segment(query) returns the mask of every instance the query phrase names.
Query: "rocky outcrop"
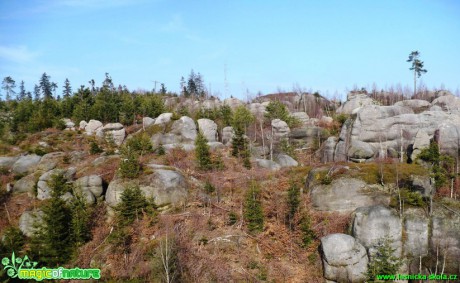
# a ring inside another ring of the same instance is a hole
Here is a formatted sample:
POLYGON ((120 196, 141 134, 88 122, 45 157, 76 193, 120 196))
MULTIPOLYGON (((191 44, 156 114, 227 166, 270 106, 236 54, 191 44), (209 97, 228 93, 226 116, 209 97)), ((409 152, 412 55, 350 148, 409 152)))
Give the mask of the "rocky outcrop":
POLYGON ((281 169, 281 166, 277 163, 273 161, 264 159, 256 159, 256 162, 259 167, 269 169, 273 171, 276 171, 281 169))
POLYGON ((154 125, 164 125, 168 124, 171 120, 171 118, 173 115, 173 113, 161 113, 155 120, 154 125))
POLYGON ((460 99, 449 92, 447 92, 432 101, 431 105, 434 106, 440 106, 443 110, 448 111, 456 110, 460 110, 460 99))
POLYGON ((14 164, 19 158, 20 157, 0 157, 0 168, 3 168, 7 170, 10 170, 14 164))
POLYGON ((275 119, 271 121, 271 125, 273 129, 273 133, 275 140, 279 140, 278 141, 289 136, 290 130, 290 129, 286 122, 279 119, 275 119))
POLYGON ((412 161, 413 160, 417 160, 416 159, 423 149, 428 148, 430 144, 430 136, 422 129, 417 132, 417 133, 414 140, 413 146, 413 150, 411 156, 412 161))
POLYGON ((170 133, 180 137, 180 142, 187 143, 192 143, 195 141, 197 134, 197 130, 195 122, 190 117, 184 116, 178 120, 173 123, 171 129, 170 133))
POLYGON ((445 273, 454 273, 458 271, 458 264, 460 261, 460 218, 459 214, 447 209, 442 209, 443 208, 434 209, 432 219, 432 228, 430 242, 430 253, 435 256, 437 252, 444 253, 441 255, 446 257, 446 266, 445 273))
POLYGON ((64 152, 50 152, 52 153, 45 154, 41 159, 36 168, 36 169, 41 171, 46 172, 53 169, 57 166, 60 161, 62 161, 65 154, 64 152))
MULTIPOLYGON (((99 128, 103 127, 103 123, 97 120, 91 120, 85 125, 84 129, 86 134, 89 135, 94 135, 99 128)), ((82 125, 82 123, 80 123, 80 128, 82 125)))
POLYGON ((371 256, 375 256, 376 248, 386 236, 390 239, 390 246, 395 250, 394 255, 399 258, 401 257, 402 247, 402 227, 400 219, 396 211, 384 206, 379 205, 375 206, 358 207, 353 214, 352 227, 352 235, 367 249, 368 249, 371 256))
POLYGON ((416 113, 419 113, 423 111, 427 110, 431 107, 431 103, 425 100, 416 99, 412 99, 410 100, 406 100, 400 101, 395 103, 394 106, 397 106, 409 108, 413 110, 415 114, 416 113))
POLYGON ((37 178, 34 174, 30 174, 20 179, 14 183, 13 192, 14 193, 23 193, 27 192, 28 193, 32 196, 34 189, 34 188, 37 183, 37 178))
POLYGON ((23 234, 27 236, 28 237, 32 237, 36 232, 38 227, 42 221, 43 213, 41 210, 36 210, 32 211, 26 211, 20 216, 19 221, 19 228, 23 234))
POLYGON ((322 150, 320 151, 321 157, 321 162, 325 163, 334 161, 334 154, 336 145, 338 141, 338 138, 333 136, 331 136, 324 142, 322 150))
MULTIPOLYGON (((379 152, 390 152, 407 154, 414 144, 417 135, 420 131, 419 141, 423 138, 426 143, 426 134, 431 139, 435 136, 436 131, 441 152, 455 155, 460 142, 460 115, 438 111, 425 111, 415 115, 410 108, 399 106, 387 106, 369 105, 364 107, 360 108, 354 120, 348 120, 342 128, 339 140, 336 146, 335 155, 335 161, 341 161, 345 160, 347 156, 350 156, 349 151, 351 144, 356 141, 366 143, 375 149, 374 153, 379 152)), ((424 144, 419 144, 418 148, 424 144)))
POLYGON ((371 189, 364 181, 352 178, 343 177, 332 181, 330 184, 319 184, 312 187, 310 192, 313 208, 320 211, 351 212, 360 207, 378 204, 389 205, 390 197, 382 192, 375 189, 371 189))
POLYGON ((156 204, 160 206, 169 205, 173 205, 177 206, 185 203, 188 195, 188 185, 183 174, 176 170, 164 169, 160 169, 154 166, 146 165, 153 168, 153 173, 141 177, 137 180, 133 180, 115 179, 111 181, 107 189, 106 196, 106 203, 111 207, 115 207, 121 200, 121 195, 125 189, 131 186, 138 186, 147 198, 153 198, 156 204))
POLYGON ((67 118, 63 118, 62 121, 63 121, 65 126, 65 130, 70 130, 74 131, 75 129, 75 123, 71 120, 67 118))
POLYGON ((231 143, 232 139, 234 135, 234 131, 232 127, 228 126, 226 127, 224 127, 222 131, 222 143, 226 145, 232 144, 231 143))
POLYGON ((41 158, 40 156, 33 154, 32 155, 28 155, 22 156, 13 164, 12 168, 12 172, 16 174, 23 174, 32 173, 35 169, 38 163, 40 162, 41 158))
POLYGON ((350 92, 347 97, 347 101, 335 111, 339 114, 355 114, 360 108, 365 106, 370 105, 376 104, 376 102, 366 94, 362 93, 350 92))
POLYGON ((310 118, 306 112, 295 112, 291 114, 291 116, 298 120, 302 125, 306 125, 309 124, 309 120, 310 118))
POLYGON ((143 127, 145 127, 145 128, 149 126, 154 124, 155 123, 155 119, 148 117, 143 117, 143 127))
POLYGON ((331 234, 321 238, 321 246, 323 266, 324 276, 326 279, 335 282, 366 282, 367 276, 366 277, 368 261, 366 250, 356 239, 351 236, 344 234, 331 234))
POLYGON ((353 140, 348 150, 347 156, 352 159, 359 160, 364 160, 368 159, 373 158, 375 154, 377 151, 373 146, 368 143, 363 142, 358 140, 353 140))
POLYGON ((116 145, 120 147, 123 142, 125 138, 126 134, 124 127, 121 123, 109 123, 104 126, 99 128, 96 132, 96 136, 100 138, 105 138, 108 142, 112 142, 116 145))
POLYGON ((275 154, 274 161, 277 163, 283 168, 292 167, 298 166, 298 162, 290 156, 286 154, 277 154, 276 156, 275 154))
POLYGON ((208 141, 209 142, 214 142, 218 140, 217 128, 217 124, 213 121, 209 119, 198 119, 197 124, 198 122, 198 127, 208 141))
POLYGON ((75 188, 77 192, 81 193, 87 202, 87 203, 91 204, 95 203, 96 199, 103 195, 103 182, 101 177, 97 175, 90 175, 88 176, 84 176, 80 178, 75 181, 75 188))

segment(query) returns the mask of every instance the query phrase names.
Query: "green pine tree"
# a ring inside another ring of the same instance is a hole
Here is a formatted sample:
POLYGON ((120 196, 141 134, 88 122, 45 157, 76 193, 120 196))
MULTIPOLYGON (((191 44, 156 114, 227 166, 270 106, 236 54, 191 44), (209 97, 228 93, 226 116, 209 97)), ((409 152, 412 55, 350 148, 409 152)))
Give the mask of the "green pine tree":
POLYGON ((120 169, 120 173, 123 178, 136 178, 140 173, 141 168, 138 160, 136 152, 133 150, 128 146, 122 148, 121 156, 120 169))
POLYGON ((52 177, 49 185, 51 190, 51 199, 42 207, 43 215, 43 222, 31 242, 33 254, 38 256, 37 260, 50 267, 60 265, 67 262, 70 258, 72 250, 72 235, 71 231, 72 213, 65 201, 61 197, 65 192, 69 191, 69 186, 62 174, 57 174, 52 177))
POLYGON ((246 194, 246 198, 244 206, 244 218, 247 223, 248 230, 252 233, 255 233, 263 231, 264 223, 264 217, 261 200, 260 201, 261 195, 260 189, 257 183, 254 180, 250 185, 250 187, 246 194))
POLYGON ((196 160, 199 168, 203 170, 208 170, 212 168, 212 163, 211 158, 208 142, 206 138, 201 131, 200 131, 197 136, 197 137, 195 141, 195 150, 196 160))
POLYGON ((292 225, 294 217, 299 207, 300 203, 300 191, 298 187, 295 183, 292 183, 288 191, 288 197, 287 201, 288 205, 288 212, 287 217, 288 223, 291 229, 293 228, 292 225))
POLYGON ((128 186, 123 192, 121 196, 121 202, 117 206, 115 210, 117 211, 120 221, 121 226, 126 226, 132 224, 134 220, 142 218, 144 212, 151 213, 155 207, 152 203, 148 201, 138 186, 128 186))
POLYGON ((376 275, 383 274, 394 274, 398 273, 399 269, 402 265, 402 260, 394 255, 395 250, 391 246, 392 241, 390 237, 387 236, 380 239, 378 244, 376 253, 373 255, 371 260, 368 265, 368 280, 373 283, 376 279, 376 275))
POLYGON ((79 247, 86 242, 91 238, 90 224, 91 210, 86 201, 82 195, 78 193, 74 193, 75 198, 71 202, 70 206, 72 214, 72 219, 71 223, 72 231, 72 239, 75 245, 75 246, 79 247))

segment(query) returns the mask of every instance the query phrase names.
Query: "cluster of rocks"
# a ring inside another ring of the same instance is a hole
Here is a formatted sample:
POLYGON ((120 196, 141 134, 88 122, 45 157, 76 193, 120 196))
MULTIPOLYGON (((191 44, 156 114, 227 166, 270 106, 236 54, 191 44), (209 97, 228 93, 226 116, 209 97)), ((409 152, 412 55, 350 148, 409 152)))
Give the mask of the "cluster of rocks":
POLYGON ((322 156, 322 161, 342 161, 349 160, 359 162, 372 160, 377 157, 384 158, 388 157, 397 158, 403 154, 414 160, 423 148, 427 147, 434 138, 439 144, 441 152, 456 156, 460 142, 460 99, 449 93, 435 99, 430 103, 423 100, 413 100, 401 101, 392 106, 384 106, 376 105, 372 99, 362 94, 349 95, 348 100, 337 110, 342 113, 351 114, 350 118, 345 122, 341 130, 339 138, 330 137, 323 147, 322 156))
POLYGON ((81 121, 79 125, 80 130, 84 130, 86 135, 94 135, 101 139, 105 139, 109 142, 113 142, 115 145, 120 146, 124 141, 126 136, 126 132, 123 125, 120 123, 110 123, 103 125, 101 121, 95 120, 90 120, 89 122, 81 121))

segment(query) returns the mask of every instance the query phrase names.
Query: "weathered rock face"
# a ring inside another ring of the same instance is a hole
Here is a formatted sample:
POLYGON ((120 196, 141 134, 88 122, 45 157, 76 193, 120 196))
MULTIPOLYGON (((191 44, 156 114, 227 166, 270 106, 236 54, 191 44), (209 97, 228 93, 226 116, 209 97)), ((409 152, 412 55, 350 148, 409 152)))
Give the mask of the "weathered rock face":
POLYGON ((359 207, 368 206, 378 204, 383 204, 387 205, 390 201, 390 197, 380 191, 370 189, 364 181, 357 179, 344 177, 334 180, 328 185, 317 185, 312 188, 310 194, 311 194, 312 204, 314 209, 322 211, 351 212, 359 207))
POLYGON ((62 152, 50 152, 52 153, 45 154, 41 159, 37 166, 36 170, 40 170, 45 172, 53 169, 57 166, 58 162, 62 160, 66 153, 62 152))
POLYGON ((103 184, 102 179, 100 176, 96 175, 91 175, 89 176, 84 176, 80 178, 75 181, 75 187, 76 191, 82 194, 85 198, 87 202, 87 203, 91 204, 95 202, 96 198, 100 197, 103 193, 103 184))
POLYGON ((155 120, 154 125, 164 125, 170 122, 173 115, 173 113, 161 113, 155 120))
POLYGON ((391 240, 390 246, 395 250, 394 255, 399 258, 401 257, 402 245, 402 227, 400 219, 395 210, 379 205, 376 206, 358 207, 353 214, 352 227, 352 235, 369 250, 369 255, 374 255, 376 251, 376 248, 384 237, 389 237, 391 240))
POLYGON ((37 155, 33 154, 31 155, 22 156, 13 164, 12 168, 12 172, 16 174, 23 174, 30 173, 34 171, 36 166, 39 162, 41 159, 41 157, 37 155))
POLYGON ((349 93, 347 97, 347 101, 342 105, 338 108, 336 112, 339 114, 353 114, 360 108, 368 105, 372 105, 376 103, 372 98, 363 93, 349 93))
POLYGON ((234 135, 234 131, 232 127, 228 126, 226 127, 224 127, 222 131, 222 143, 226 145, 230 144, 234 135))
POLYGON ((264 159, 256 159, 256 162, 258 166, 262 168, 266 168, 272 170, 272 171, 276 171, 281 169, 281 166, 277 163, 273 161, 264 159))
POLYGON ((88 123, 86 121, 82 120, 83 121, 80 121, 79 125, 79 129, 82 130, 84 130, 88 123))
MULTIPOLYGON (((97 130, 103 126, 102 122, 101 122, 97 120, 90 120, 86 125, 84 128, 85 132, 87 135, 91 135, 95 134, 97 130)), ((82 126, 82 123, 80 123, 80 126, 82 126)))
POLYGON ((13 192, 14 193, 24 193, 26 192, 32 194, 35 186, 37 182, 37 178, 36 177, 33 173, 22 178, 16 182, 14 183, 13 192))
POLYGON ((406 209, 404 216, 404 228, 406 236, 404 243, 404 249, 406 256, 413 257, 424 256, 428 254, 429 248, 429 218, 425 216, 425 212, 421 209, 415 209, 406 209))
POLYGON ((457 156, 460 146, 460 116, 455 116, 459 119, 456 121, 447 121, 443 122, 439 125, 438 132, 439 133, 437 142, 438 142, 441 152, 448 154, 453 157, 457 156))
POLYGON ((97 129, 96 134, 96 136, 100 138, 104 138, 108 141, 112 141, 118 146, 120 146, 123 142, 125 138, 126 134, 124 127, 121 123, 109 123, 104 126, 97 129))
POLYGON ((436 256, 437 249, 446 256, 446 273, 453 273, 458 271, 458 264, 460 261, 460 219, 459 215, 447 210, 436 209, 433 211, 432 222, 432 229, 430 242, 431 254, 436 256))
POLYGON ((411 159, 414 160, 415 160, 422 150, 429 147, 430 143, 430 138, 428 134, 422 129, 418 131, 415 137, 413 147, 413 151, 411 155, 411 159))
POLYGON ((274 157, 274 161, 279 164, 282 168, 299 166, 298 165, 298 162, 291 157, 291 156, 284 154, 278 154, 274 157))
POLYGON ((25 211, 21 216, 19 219, 19 228, 23 234, 27 236, 27 237, 31 237, 35 234, 37 230, 35 227, 39 226, 42 221, 43 213, 41 210, 37 210, 33 211, 25 211))
POLYGON ((291 116, 298 120, 302 125, 306 125, 309 124, 309 118, 310 118, 306 112, 295 112, 291 114, 291 116))
POLYGON ((209 119, 198 119, 198 126, 200 131, 201 131, 208 141, 209 142, 213 142, 217 141, 217 124, 213 121, 209 119))
POLYGON ((20 157, 0 157, 0 168, 3 168, 9 171, 14 164, 19 158, 20 157))
POLYGON ((432 179, 431 181, 430 176, 420 176, 414 175, 412 176, 411 177, 411 181, 410 188, 412 191, 416 191, 420 193, 421 195, 425 197, 429 197, 434 191, 434 184, 432 184, 432 179))
POLYGON ((74 176, 76 172, 76 168, 70 167, 72 168, 64 169, 54 169, 47 172, 41 175, 37 184, 37 198, 40 200, 51 198, 51 189, 48 183, 53 179, 51 178, 55 175, 63 175, 66 180, 68 181, 72 181, 74 176))
POLYGON ((416 99, 412 99, 410 100, 406 100, 400 101, 395 103, 394 106, 399 106, 408 108, 412 109, 415 113, 418 113, 427 110, 431 107, 431 103, 425 100, 416 99))
POLYGON ((271 123, 273 130, 273 134, 275 138, 275 139, 279 140, 285 138, 287 138, 290 132, 290 129, 286 122, 283 121, 279 119, 275 119, 271 121, 271 123))
POLYGON ((336 282, 365 282, 367 278, 366 276, 368 261, 366 250, 356 239, 351 236, 343 234, 331 234, 321 238, 321 247, 323 259, 323 263, 324 277, 328 280, 336 282))
POLYGON ((143 126, 146 127, 147 127, 154 124, 155 123, 155 119, 148 117, 143 117, 143 126))
POLYGON ((181 137, 181 142, 185 142, 192 143, 195 141, 197 135, 197 131, 195 122, 190 117, 184 116, 178 120, 173 123, 170 134, 171 133, 181 137))
POLYGON ((338 139, 337 137, 331 136, 325 142, 321 151, 321 162, 325 163, 328 162, 333 162, 334 160, 334 153, 335 149, 338 139))
POLYGON ((436 105, 442 107, 443 110, 451 111, 452 110, 460 110, 460 99, 449 92, 447 92, 432 101, 431 105, 436 105))
POLYGON ((351 143, 350 147, 347 154, 349 158, 358 160, 361 159, 368 159, 373 158, 377 150, 371 145, 368 143, 363 142, 358 140, 353 140, 351 143))
POLYGON ((149 166, 155 169, 153 173, 142 177, 137 180, 130 180, 116 179, 110 182, 106 194, 106 203, 111 207, 115 207, 121 200, 121 194, 128 186, 139 186, 144 193, 146 197, 153 197, 156 204, 161 206, 169 204, 178 205, 185 203, 188 193, 188 185, 183 174, 175 170, 159 169, 154 166, 149 166))

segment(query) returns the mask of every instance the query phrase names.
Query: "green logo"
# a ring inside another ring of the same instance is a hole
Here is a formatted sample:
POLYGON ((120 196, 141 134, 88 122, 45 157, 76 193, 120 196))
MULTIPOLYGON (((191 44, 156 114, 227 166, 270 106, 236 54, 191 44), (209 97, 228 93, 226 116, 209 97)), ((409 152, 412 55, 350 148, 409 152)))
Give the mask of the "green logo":
POLYGON ((11 258, 4 257, 1 262, 4 267, 3 270, 6 270, 8 276, 12 278, 27 279, 33 279, 37 281, 41 281, 45 279, 68 279, 66 280, 75 279, 79 280, 96 279, 100 279, 100 269, 85 269, 75 268, 69 269, 61 267, 52 269, 44 267, 40 268, 35 268, 38 262, 34 262, 26 255, 24 258, 16 257, 13 251, 11 258))

